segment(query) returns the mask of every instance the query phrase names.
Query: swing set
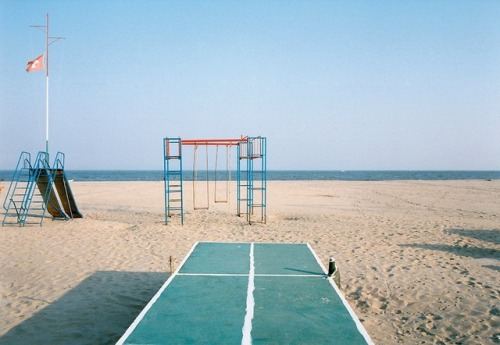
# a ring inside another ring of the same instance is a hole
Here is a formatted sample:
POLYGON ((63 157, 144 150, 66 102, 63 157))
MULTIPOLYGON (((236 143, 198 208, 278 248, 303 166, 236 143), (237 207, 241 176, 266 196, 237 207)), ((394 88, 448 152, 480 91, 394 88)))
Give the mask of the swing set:
POLYGON ((182 225, 184 221, 184 210, 183 185, 184 181, 183 160, 183 146, 193 146, 193 168, 192 172, 193 194, 193 210, 208 210, 210 203, 210 181, 214 183, 213 199, 215 203, 230 203, 230 195, 232 148, 237 147, 237 216, 246 215, 249 224, 256 222, 266 223, 266 186, 267 182, 266 163, 266 137, 246 137, 227 139, 198 139, 164 138, 164 175, 165 197, 165 224, 175 214, 180 215, 182 225), (212 172, 209 162, 210 151, 208 147, 215 147, 215 159, 212 172), (204 166, 198 166, 198 162, 204 158, 204 166), (256 217, 260 213, 260 220, 256 217))
MULTIPOLYGON (((214 181, 214 203, 228 203, 229 201, 231 174, 231 150, 234 143, 228 143, 224 144, 219 143, 215 144, 215 154, 214 181), (219 147, 225 147, 225 158, 219 159, 219 147), (224 171, 221 171, 219 160, 221 160, 223 164, 225 161, 225 167, 224 171), (223 183, 222 187, 219 186, 223 183)), ((193 207, 195 210, 204 209, 209 209, 210 199, 209 201, 210 189, 209 178, 210 174, 209 161, 209 146, 214 146, 204 144, 205 150, 205 178, 201 177, 197 166, 198 156, 198 149, 200 145, 197 143, 194 144, 193 171, 193 175, 192 179, 193 185, 193 207), (206 190, 206 203, 201 205, 198 203, 197 190, 198 189, 197 182, 204 182, 206 190)))

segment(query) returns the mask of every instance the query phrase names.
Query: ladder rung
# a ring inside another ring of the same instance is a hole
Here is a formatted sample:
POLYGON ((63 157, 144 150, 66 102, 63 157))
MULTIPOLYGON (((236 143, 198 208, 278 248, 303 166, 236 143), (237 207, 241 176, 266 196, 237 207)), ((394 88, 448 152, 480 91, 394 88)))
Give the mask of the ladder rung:
POLYGON ((29 214, 25 217, 28 218, 28 217, 32 218, 44 218, 44 215, 36 214, 29 214))

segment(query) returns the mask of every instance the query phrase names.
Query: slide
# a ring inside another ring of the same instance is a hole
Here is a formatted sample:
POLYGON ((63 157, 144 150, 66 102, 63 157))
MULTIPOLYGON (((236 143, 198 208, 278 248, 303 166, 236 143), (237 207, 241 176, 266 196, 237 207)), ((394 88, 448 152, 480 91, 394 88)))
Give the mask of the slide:
POLYGON ((55 193, 53 188, 50 188, 50 192, 49 195, 46 195, 49 180, 48 173, 46 169, 41 169, 39 177, 37 183, 39 190, 44 199, 45 205, 46 203, 47 211, 55 218, 68 218, 64 212, 61 208, 59 201, 55 193))
POLYGON ((60 201, 63 206, 66 213, 70 218, 83 218, 82 214, 78 210, 69 182, 67 179, 63 169, 54 169, 54 183, 59 196, 60 201))

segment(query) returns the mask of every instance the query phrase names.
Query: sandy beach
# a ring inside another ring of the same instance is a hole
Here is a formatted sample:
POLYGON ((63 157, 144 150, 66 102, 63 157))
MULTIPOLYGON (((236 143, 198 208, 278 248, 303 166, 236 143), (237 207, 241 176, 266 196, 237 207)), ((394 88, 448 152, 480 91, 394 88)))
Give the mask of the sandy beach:
POLYGON ((373 182, 309 181, 273 181, 268 183, 267 223, 248 225, 244 219, 236 216, 236 196, 233 184, 230 204, 211 203, 209 210, 193 210, 191 184, 186 182, 186 206, 185 223, 182 227, 178 218, 173 217, 168 226, 164 224, 163 182, 72 182, 72 188, 79 208, 85 218, 68 221, 45 220, 42 227, 0 227, 0 344, 112 344, 120 337, 141 310, 168 277, 170 256, 179 264, 196 241, 308 242, 326 265, 330 255, 334 255, 340 269, 343 293, 376 344, 499 344, 500 337, 500 181, 395 181, 373 182))

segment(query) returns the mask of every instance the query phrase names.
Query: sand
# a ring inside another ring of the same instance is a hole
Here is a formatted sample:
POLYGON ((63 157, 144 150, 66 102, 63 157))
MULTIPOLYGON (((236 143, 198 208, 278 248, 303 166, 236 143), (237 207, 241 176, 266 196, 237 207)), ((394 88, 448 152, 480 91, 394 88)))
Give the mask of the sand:
POLYGON ((45 220, 42 227, 0 227, 0 344, 97 344, 114 343, 168 277, 170 256, 179 264, 195 241, 309 242, 326 266, 329 255, 334 255, 341 271, 342 291, 376 344, 451 344, 499 344, 500 337, 500 181, 404 181, 370 182, 312 181, 268 182, 268 223, 248 225, 243 218, 237 217, 234 186, 231 192, 232 203, 211 205, 209 210, 193 211, 189 182, 185 191, 186 204, 185 225, 181 226, 178 218, 172 218, 168 226, 164 224, 163 182, 72 182, 72 189, 84 218, 70 221, 45 220))

